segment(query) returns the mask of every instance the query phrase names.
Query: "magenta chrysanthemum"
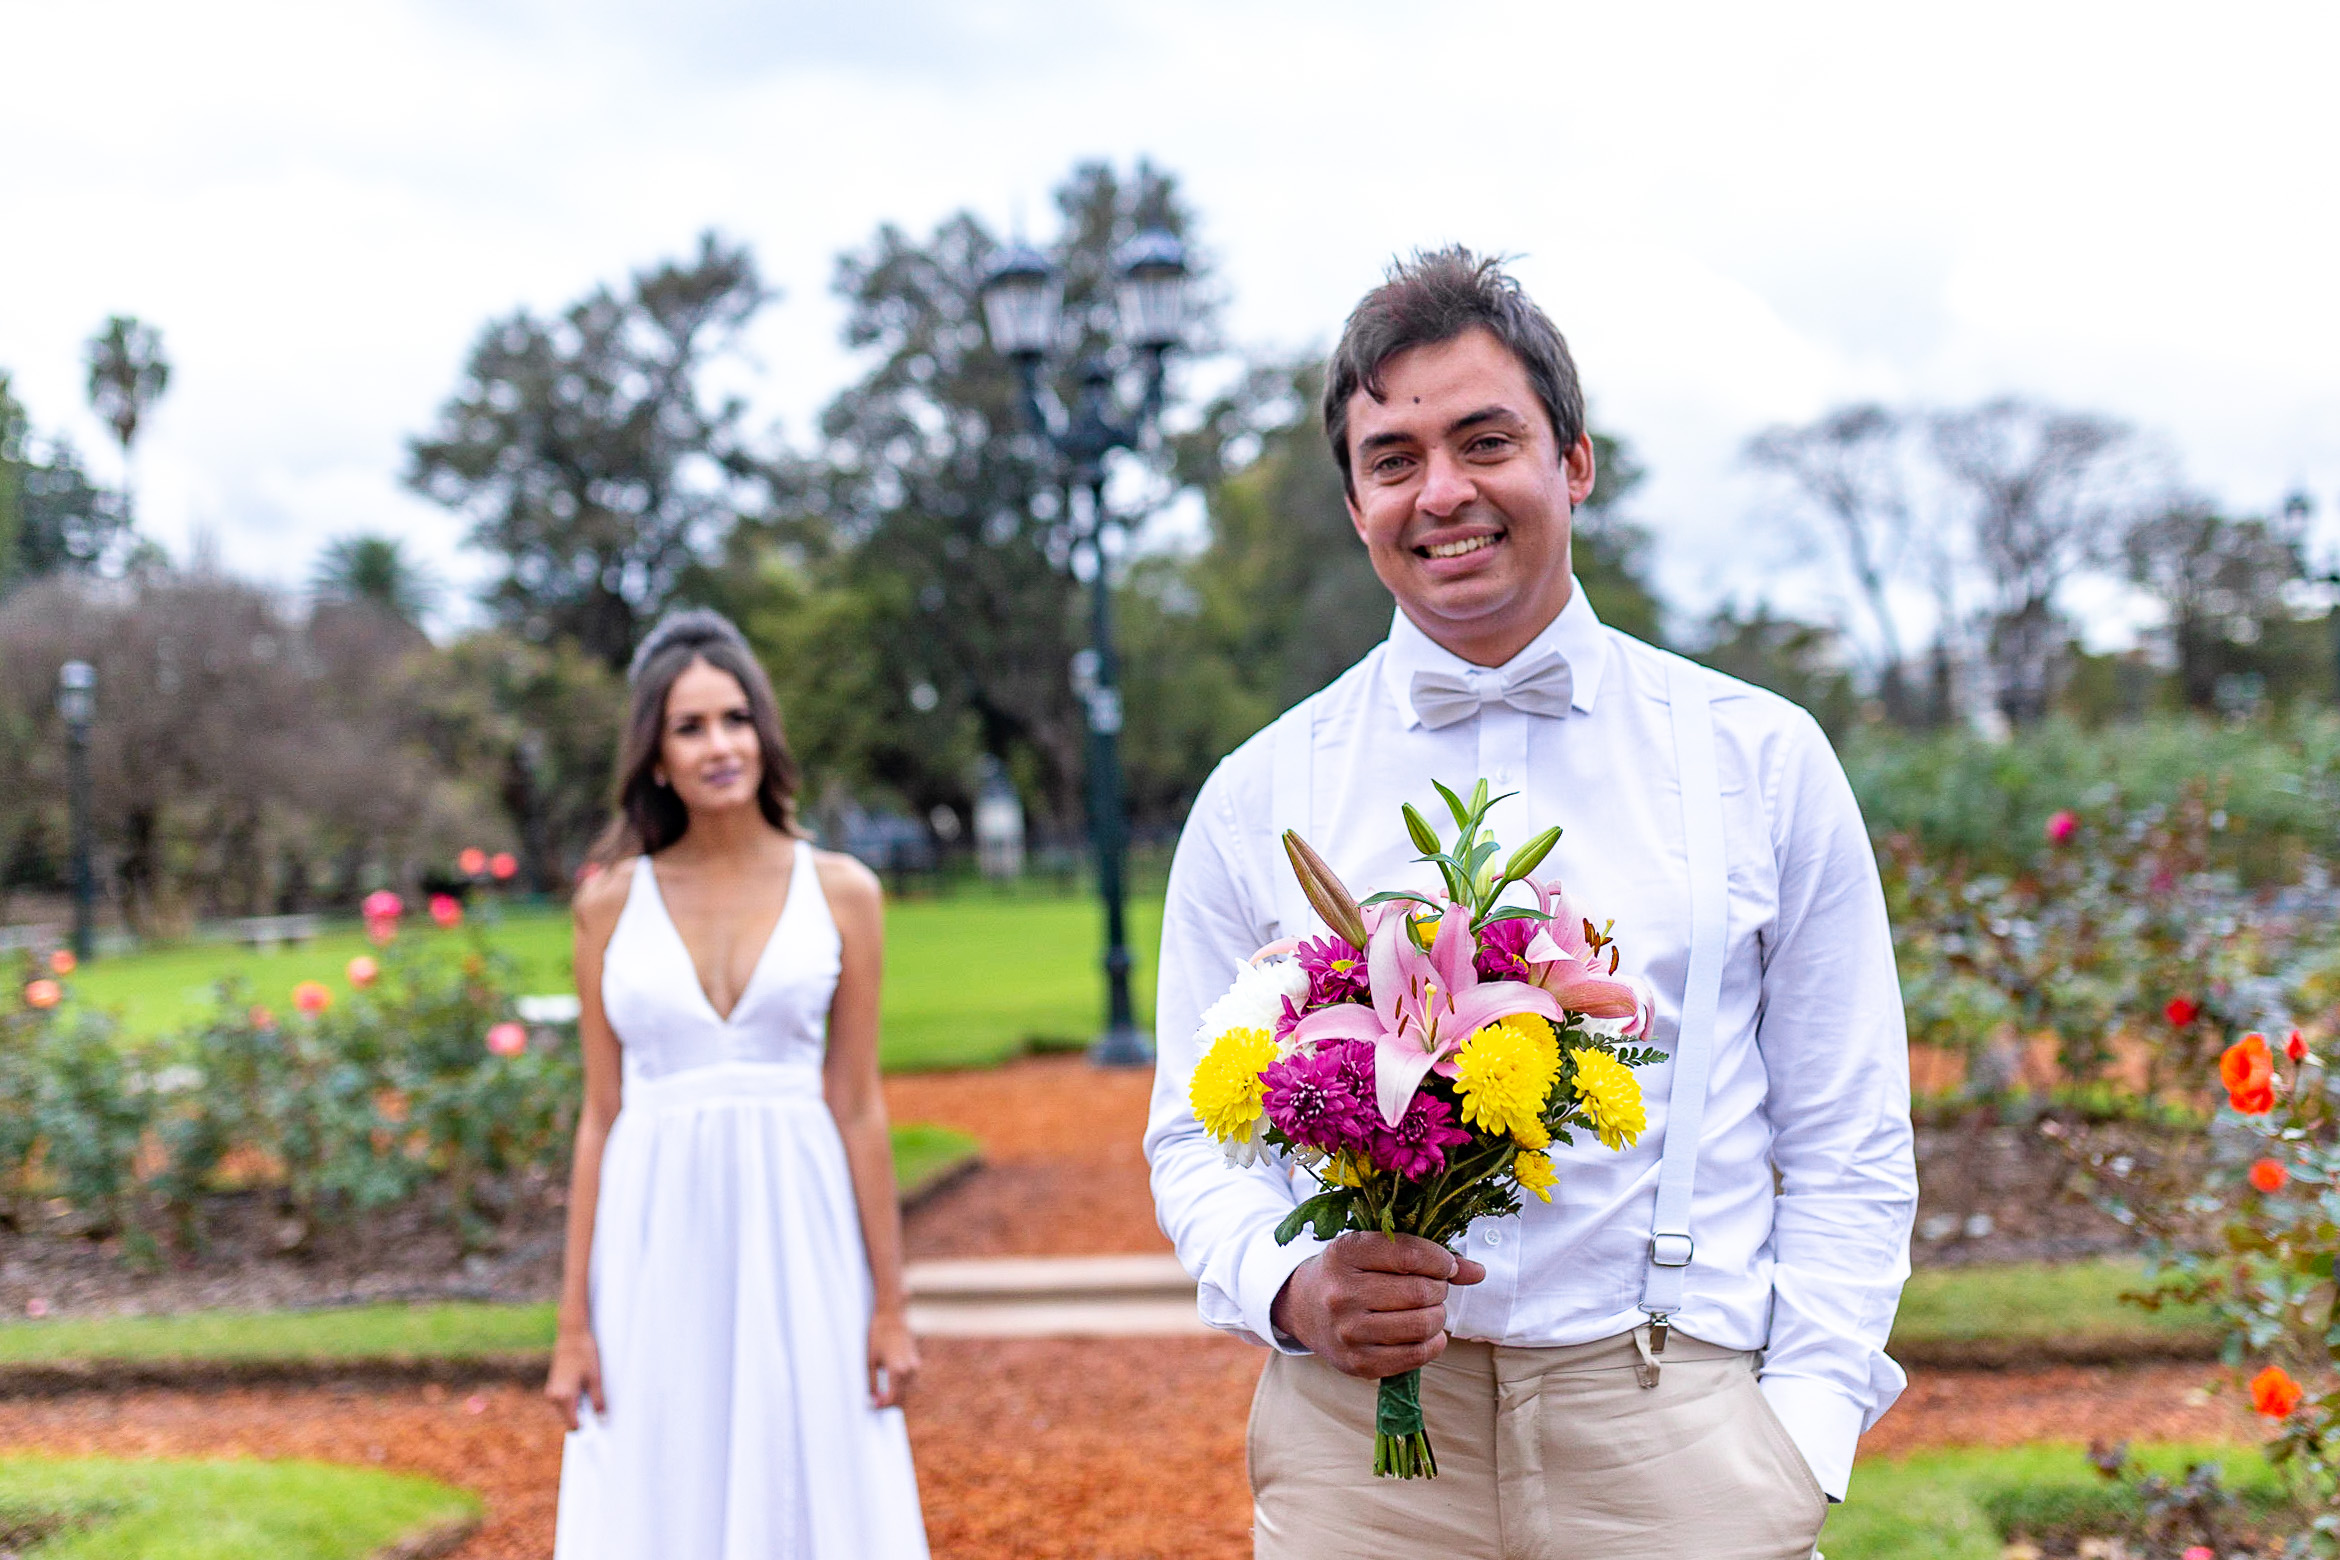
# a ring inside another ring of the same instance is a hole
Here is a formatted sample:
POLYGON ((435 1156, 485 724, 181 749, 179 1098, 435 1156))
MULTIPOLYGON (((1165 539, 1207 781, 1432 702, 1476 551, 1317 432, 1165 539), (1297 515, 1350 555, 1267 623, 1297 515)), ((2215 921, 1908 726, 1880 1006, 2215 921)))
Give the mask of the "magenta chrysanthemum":
POLYGON ((1369 993, 1367 959, 1364 953, 1337 936, 1304 941, 1296 950, 1296 958, 1310 979, 1309 1006, 1318 1007, 1346 1001, 1365 1001, 1369 993))
POLYGON ((1366 1147, 1378 1122, 1371 1072, 1371 1047, 1359 1041, 1326 1044, 1313 1055, 1293 1054, 1263 1070, 1264 1103, 1270 1122, 1289 1139, 1329 1153, 1366 1147))
POLYGON ((1528 980, 1532 975, 1523 953, 1543 924, 1536 920, 1515 917, 1490 923, 1478 933, 1478 950, 1474 959, 1474 967, 1482 980, 1528 980))
POLYGON ((1297 1027, 1302 1015, 1291 997, 1284 997, 1281 1010, 1275 1022, 1272 1033, 1275 1041, 1281 1046, 1292 1030, 1297 1027))
POLYGON ((1376 1120, 1368 1152, 1374 1166, 1410 1179, 1420 1179, 1444 1169, 1446 1150, 1470 1141, 1470 1133, 1454 1123, 1450 1105, 1424 1091, 1417 1094, 1396 1128, 1387 1128, 1376 1120))

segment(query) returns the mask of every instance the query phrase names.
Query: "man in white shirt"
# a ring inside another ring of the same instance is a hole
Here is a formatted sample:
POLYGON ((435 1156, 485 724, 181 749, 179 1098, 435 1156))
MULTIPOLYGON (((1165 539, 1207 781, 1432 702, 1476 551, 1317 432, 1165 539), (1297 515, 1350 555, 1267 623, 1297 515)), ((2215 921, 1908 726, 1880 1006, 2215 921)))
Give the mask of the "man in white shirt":
POLYGON ((1883 1351, 1907 1268, 1915 1196, 1905 1034, 1881 887, 1849 785, 1811 717, 1779 697, 1700 669, 1603 627, 1569 572, 1570 517, 1595 479, 1581 391, 1559 331, 1496 265, 1454 248, 1397 266, 1358 306, 1328 369, 1326 425, 1349 495, 1350 518, 1398 606, 1388 640, 1278 724, 1224 760, 1198 795, 1173 864, 1159 972, 1159 1068, 1146 1144, 1160 1216, 1213 1324, 1273 1349, 1253 1409, 1250 1460, 1258 1555, 1331 1558, 1373 1552, 1395 1536, 1453 1557, 1796 1557, 1810 1554, 1828 1501, 1844 1493, 1858 1435, 1891 1405, 1905 1379, 1883 1351), (1672 1060, 1647 1068, 1648 1130, 1633 1149, 1553 1148, 1560 1183, 1548 1205, 1481 1223, 1457 1254, 1417 1238, 1350 1235, 1278 1245, 1272 1231, 1311 1185, 1272 1160, 1234 1170, 1186 1100, 1201 1015, 1239 962, 1276 937, 1320 935, 1294 908, 1276 835, 1296 826, 1359 895, 1395 887, 1436 889, 1434 870, 1412 860, 1401 802, 1438 817, 1433 781, 1498 791, 1495 836, 1514 846, 1551 823, 1565 831, 1542 871, 1599 921, 1654 992, 1656 1045, 1679 1038, 1692 938, 1692 805, 1669 688, 1702 692, 1711 716, 1712 902, 1724 904, 1702 1120, 1686 1155, 1690 1239, 1652 1242, 1672 1060), (1374 1380, 1417 1367, 1441 1475, 1371 1477, 1374 1380), (1653 1304, 1652 1260, 1669 1267, 1680 1300, 1653 1304))

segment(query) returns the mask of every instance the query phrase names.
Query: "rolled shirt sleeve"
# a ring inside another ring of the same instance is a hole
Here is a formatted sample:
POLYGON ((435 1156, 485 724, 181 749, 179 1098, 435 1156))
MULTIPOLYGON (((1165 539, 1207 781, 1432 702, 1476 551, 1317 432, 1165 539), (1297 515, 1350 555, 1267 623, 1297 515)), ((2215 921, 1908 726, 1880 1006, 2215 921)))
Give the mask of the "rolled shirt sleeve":
POLYGON ((1765 951, 1759 1044, 1769 1082, 1767 1101, 1779 1187, 1774 1213, 1773 1311, 1760 1384, 1828 1494, 1843 1498, 1858 1437, 1892 1405, 1907 1379, 1884 1352, 1908 1268, 1909 1235, 1917 1198, 1903 1011, 1882 890, 1872 847, 1842 769, 1817 726, 1805 718, 1781 751, 1773 811, 1773 846, 1778 864, 1778 917, 1765 951))

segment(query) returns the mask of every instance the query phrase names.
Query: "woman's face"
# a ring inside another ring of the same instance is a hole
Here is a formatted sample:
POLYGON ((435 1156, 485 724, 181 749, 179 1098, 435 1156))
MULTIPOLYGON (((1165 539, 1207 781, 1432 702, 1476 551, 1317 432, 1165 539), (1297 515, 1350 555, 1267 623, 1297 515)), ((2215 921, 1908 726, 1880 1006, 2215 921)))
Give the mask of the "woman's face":
POLYGON ((699 658, 688 665, 674 681, 667 696, 655 779, 672 787, 687 809, 694 814, 754 804, 762 778, 762 759, 748 696, 737 678, 699 658))

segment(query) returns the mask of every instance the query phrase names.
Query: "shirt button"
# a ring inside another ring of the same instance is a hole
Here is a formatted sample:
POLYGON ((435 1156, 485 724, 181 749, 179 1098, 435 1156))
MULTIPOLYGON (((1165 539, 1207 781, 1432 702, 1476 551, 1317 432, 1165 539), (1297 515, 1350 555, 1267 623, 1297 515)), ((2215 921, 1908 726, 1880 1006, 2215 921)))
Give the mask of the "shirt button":
POLYGON ((1489 1228, 1484 1234, 1483 1239, 1485 1244, 1491 1247, 1499 1245, 1501 1240, 1500 1232, 1489 1228))

